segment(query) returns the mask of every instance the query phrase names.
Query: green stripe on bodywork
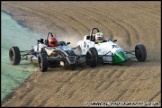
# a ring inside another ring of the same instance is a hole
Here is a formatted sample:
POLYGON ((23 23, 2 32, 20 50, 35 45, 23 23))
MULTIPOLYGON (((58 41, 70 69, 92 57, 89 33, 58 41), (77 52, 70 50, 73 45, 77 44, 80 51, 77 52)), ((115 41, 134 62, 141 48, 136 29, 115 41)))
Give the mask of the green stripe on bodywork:
POLYGON ((128 59, 125 53, 121 51, 122 52, 115 52, 113 55, 113 63, 119 63, 127 61, 128 59))

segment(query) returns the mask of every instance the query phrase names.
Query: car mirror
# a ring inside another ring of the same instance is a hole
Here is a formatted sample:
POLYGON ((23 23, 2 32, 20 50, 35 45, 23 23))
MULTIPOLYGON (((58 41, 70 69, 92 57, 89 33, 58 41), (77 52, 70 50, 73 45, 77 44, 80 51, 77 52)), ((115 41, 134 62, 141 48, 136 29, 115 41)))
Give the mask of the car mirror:
POLYGON ((69 43, 71 42, 67 42, 67 45, 71 44, 69 43))

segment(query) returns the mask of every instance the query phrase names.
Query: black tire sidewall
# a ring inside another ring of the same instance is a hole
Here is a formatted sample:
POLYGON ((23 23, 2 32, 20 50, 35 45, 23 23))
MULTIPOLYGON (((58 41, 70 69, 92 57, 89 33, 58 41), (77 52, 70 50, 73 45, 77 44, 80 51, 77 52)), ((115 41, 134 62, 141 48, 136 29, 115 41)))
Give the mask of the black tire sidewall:
POLYGON ((137 46, 136 44, 135 51, 135 55, 138 61, 140 62, 144 62, 146 60, 147 54, 145 46, 142 44, 138 44, 137 46), (137 55, 137 49, 139 53, 138 53, 137 55), (140 55, 140 57, 138 57, 138 54, 140 55))
POLYGON ((21 58, 20 51, 18 47, 17 46, 13 46, 11 49, 10 47, 9 54, 10 61, 12 65, 16 65, 20 64, 21 58))
POLYGON ((41 71, 43 72, 47 71, 48 67, 48 62, 46 54, 40 54, 38 58, 38 65, 41 71), (40 64, 41 63, 43 64, 40 64))
POLYGON ((90 48, 87 53, 86 55, 86 59, 87 65, 88 65, 92 67, 96 67, 96 66, 98 62, 98 56, 97 52, 95 48, 90 48), (87 58, 88 54, 90 57, 90 59, 87 58))

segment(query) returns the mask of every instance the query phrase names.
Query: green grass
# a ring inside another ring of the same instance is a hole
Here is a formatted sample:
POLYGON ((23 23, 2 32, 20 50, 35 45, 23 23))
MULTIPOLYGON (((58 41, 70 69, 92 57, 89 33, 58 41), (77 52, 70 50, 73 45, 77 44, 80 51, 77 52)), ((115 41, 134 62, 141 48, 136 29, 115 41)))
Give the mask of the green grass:
POLYGON ((6 14, 1 12, 1 31, 2 29, 1 36, 1 103, 6 96, 13 92, 13 88, 16 87, 18 87, 22 82, 23 84, 24 80, 28 78, 37 67, 36 67, 28 61, 21 61, 19 65, 14 66, 10 64, 8 52, 9 52, 9 48, 10 48, 13 46, 17 46, 21 49, 19 50, 30 50, 32 45, 36 44, 36 39, 40 36, 42 35, 38 34, 37 34, 30 31, 29 30, 28 28, 24 28, 17 24, 17 22, 13 20, 10 16, 6 14))

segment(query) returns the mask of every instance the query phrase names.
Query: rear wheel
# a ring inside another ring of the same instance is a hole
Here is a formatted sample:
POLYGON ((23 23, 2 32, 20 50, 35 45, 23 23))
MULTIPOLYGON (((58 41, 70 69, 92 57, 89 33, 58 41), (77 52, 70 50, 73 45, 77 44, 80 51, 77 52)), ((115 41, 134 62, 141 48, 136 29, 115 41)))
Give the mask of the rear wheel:
POLYGON ((95 48, 90 48, 86 55, 86 59, 87 65, 91 66, 92 67, 96 67, 96 66, 98 62, 98 56, 97 52, 95 48))
POLYGON ((40 54, 38 58, 38 65, 41 71, 43 72, 47 71, 48 67, 48 63, 47 56, 44 54, 40 54))
POLYGON ((13 46, 11 49, 10 47, 9 54, 10 61, 12 65, 16 65, 20 64, 21 56, 20 55, 20 51, 18 47, 17 46, 13 46))
POLYGON ((142 44, 137 44, 135 47, 135 55, 138 61, 140 62, 144 62, 146 60, 147 54, 145 46, 142 44))

